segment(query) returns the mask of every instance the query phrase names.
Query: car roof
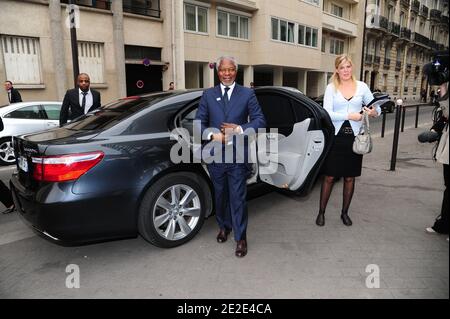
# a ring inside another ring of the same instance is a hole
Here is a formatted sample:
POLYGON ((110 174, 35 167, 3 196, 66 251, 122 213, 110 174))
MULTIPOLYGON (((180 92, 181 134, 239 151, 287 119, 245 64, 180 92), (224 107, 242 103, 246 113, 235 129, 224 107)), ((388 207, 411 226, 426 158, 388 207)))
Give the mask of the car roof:
POLYGON ((62 105, 62 101, 28 101, 26 102, 20 102, 7 105, 0 106, 0 115, 2 115, 11 111, 24 107, 33 105, 50 104, 58 105, 62 105))

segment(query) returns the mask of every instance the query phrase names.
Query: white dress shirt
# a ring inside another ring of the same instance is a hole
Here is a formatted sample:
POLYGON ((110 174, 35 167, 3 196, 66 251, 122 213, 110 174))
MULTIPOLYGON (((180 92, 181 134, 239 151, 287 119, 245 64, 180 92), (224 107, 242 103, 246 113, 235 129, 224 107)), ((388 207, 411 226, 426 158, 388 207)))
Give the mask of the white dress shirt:
MULTIPOLYGON (((86 114, 90 108, 93 104, 93 97, 91 92, 90 89, 89 89, 86 95, 86 99, 84 113, 86 114)), ((79 105, 82 106, 83 95, 82 92, 83 92, 80 88, 79 91, 79 105)))

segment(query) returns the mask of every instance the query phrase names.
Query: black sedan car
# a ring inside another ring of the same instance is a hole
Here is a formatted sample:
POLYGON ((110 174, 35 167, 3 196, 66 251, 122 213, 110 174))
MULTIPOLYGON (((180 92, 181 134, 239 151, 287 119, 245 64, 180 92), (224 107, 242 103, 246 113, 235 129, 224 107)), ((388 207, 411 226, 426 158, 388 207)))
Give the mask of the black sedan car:
MULTIPOLYGON (((151 243, 160 247, 175 247, 192 239, 201 228, 205 218, 213 213, 212 186, 204 163, 175 163, 171 161, 170 152, 177 140, 173 138, 173 130, 184 129, 192 133, 194 119, 203 90, 186 90, 151 94, 137 97, 124 98, 104 106, 61 128, 14 138, 13 142, 17 163, 17 171, 13 174, 10 185, 16 207, 23 219, 38 232, 48 238, 64 244, 76 244, 120 238, 142 236, 151 243)), ((256 145, 252 148, 258 161, 253 164, 253 175, 248 179, 248 184, 266 183, 290 192, 305 194, 311 189, 334 136, 334 128, 328 115, 320 106, 296 90, 282 87, 263 87, 255 89, 255 93, 265 115, 268 128, 278 129, 278 133, 270 133, 265 137, 278 140, 278 149, 264 151, 256 145), (260 157, 269 158, 265 162, 259 161, 260 157)), ((192 148, 200 142, 190 138, 189 143, 192 148)))

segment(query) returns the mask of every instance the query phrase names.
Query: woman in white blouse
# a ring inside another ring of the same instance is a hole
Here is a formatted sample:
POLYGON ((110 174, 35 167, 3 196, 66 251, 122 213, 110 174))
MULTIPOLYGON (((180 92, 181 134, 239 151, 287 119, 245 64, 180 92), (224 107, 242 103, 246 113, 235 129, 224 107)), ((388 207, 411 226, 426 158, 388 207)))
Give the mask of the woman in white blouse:
POLYGON ((324 177, 321 189, 319 213, 316 220, 317 226, 324 226, 325 222, 325 210, 331 193, 335 178, 343 177, 344 181, 343 192, 343 201, 341 214, 341 218, 345 226, 351 226, 352 222, 348 215, 348 211, 354 191, 355 181, 355 177, 361 176, 362 160, 362 155, 355 154, 352 150, 353 140, 358 133, 362 123, 362 110, 368 111, 369 116, 376 117, 382 112, 379 107, 372 109, 362 105, 367 105, 373 100, 373 96, 367 85, 363 82, 356 80, 352 72, 352 62, 349 56, 344 54, 337 57, 335 61, 335 71, 325 92, 324 97, 324 107, 329 114, 335 128, 335 140, 322 169, 324 177))

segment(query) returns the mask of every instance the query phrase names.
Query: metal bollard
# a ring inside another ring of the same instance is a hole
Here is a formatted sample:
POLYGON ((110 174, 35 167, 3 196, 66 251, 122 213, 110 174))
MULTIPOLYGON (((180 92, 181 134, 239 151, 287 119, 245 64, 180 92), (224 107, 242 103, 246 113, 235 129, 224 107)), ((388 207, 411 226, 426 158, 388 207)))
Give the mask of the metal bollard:
POLYGON ((417 105, 416 108, 416 113, 415 124, 415 128, 419 127, 418 126, 419 111, 420 105, 417 105))
POLYGON ((404 132, 405 117, 406 113, 406 109, 404 105, 401 106, 402 111, 401 122, 401 132, 404 132))
POLYGON ((382 113, 382 123, 381 134, 381 138, 384 138, 385 127, 386 121, 386 113, 387 113, 385 109, 382 113))
POLYGON ((392 149, 391 162, 390 169, 391 171, 395 171, 396 162, 398 146, 399 139, 400 119, 400 114, 403 102, 402 99, 398 99, 396 102, 395 124, 394 128, 393 145, 392 149))

